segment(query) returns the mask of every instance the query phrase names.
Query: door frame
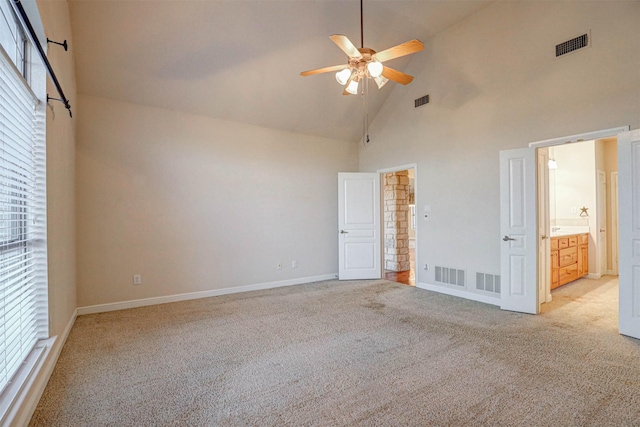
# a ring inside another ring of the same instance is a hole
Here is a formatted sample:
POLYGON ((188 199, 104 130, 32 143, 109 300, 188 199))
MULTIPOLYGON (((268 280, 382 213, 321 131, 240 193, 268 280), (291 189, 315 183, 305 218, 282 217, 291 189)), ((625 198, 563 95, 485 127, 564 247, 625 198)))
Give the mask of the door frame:
MULTIPOLYGON (((557 146, 572 143, 582 142, 610 137, 616 137, 621 133, 630 131, 630 125, 583 133, 562 137, 548 139, 529 143, 528 146, 532 148, 540 148, 557 146)), ((543 248, 543 252, 548 259, 550 256, 550 250, 548 251, 543 248)), ((537 211, 538 207, 537 200, 535 206, 529 208, 537 211)), ((537 248, 536 254, 540 254, 540 248, 537 248)), ((547 236, 550 236, 550 230, 547 230, 547 236)), ((536 242, 540 242, 539 237, 536 242)), ((550 245, 544 245, 548 248, 550 245)), ((538 295, 539 300, 544 300, 539 297, 538 295)))
MULTIPOLYGON (((384 175, 387 173, 397 172, 406 170, 413 169, 414 173, 414 196, 416 201, 415 205, 417 206, 418 187, 418 168, 417 163, 408 164, 394 167, 379 169, 376 172, 378 173, 380 181, 380 211, 381 219, 380 242, 381 277, 385 278, 384 243, 384 175)), ((418 277, 419 255, 418 257, 419 247, 419 221, 416 216, 415 239, 415 278, 416 286, 419 281, 418 277)), ((416 215, 418 211, 416 207, 416 215)))
POLYGON ((619 234, 618 223, 618 211, 619 207, 618 194, 618 172, 616 171, 611 172, 611 189, 610 193, 611 197, 611 239, 612 245, 611 249, 612 269, 610 274, 617 276, 619 274, 618 245, 619 234))
POLYGON ((607 259, 608 255, 607 246, 607 235, 609 231, 607 229, 607 219, 606 210, 608 194, 607 187, 608 183, 606 173, 605 171, 598 169, 596 171, 596 193, 598 237, 597 242, 597 267, 596 274, 601 277, 607 274, 607 259), (604 229, 603 226, 603 219, 604 221, 604 229))
POLYGON ((550 289, 551 285, 550 251, 550 194, 549 189, 550 183, 548 162, 550 158, 549 147, 539 147, 535 150, 537 164, 536 167, 537 174, 536 179, 537 206, 538 254, 537 264, 538 268, 539 304, 552 301, 550 289), (544 173, 539 172, 543 169, 544 173))

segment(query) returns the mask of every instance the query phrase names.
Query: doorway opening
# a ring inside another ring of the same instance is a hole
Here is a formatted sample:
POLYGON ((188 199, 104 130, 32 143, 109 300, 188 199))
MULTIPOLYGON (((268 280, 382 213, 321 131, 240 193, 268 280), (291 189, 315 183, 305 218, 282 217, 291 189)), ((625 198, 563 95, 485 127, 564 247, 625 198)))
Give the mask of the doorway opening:
POLYGON ((383 259, 384 277, 388 280, 412 286, 416 285, 416 229, 415 206, 415 167, 404 169, 381 172, 383 227, 383 259))
MULTIPOLYGON (((539 253, 540 302, 544 304, 558 298, 567 303, 580 302, 584 296, 595 292, 602 296, 602 302, 616 305, 615 310, 617 314, 618 286, 618 219, 617 177, 618 171, 617 136, 538 148, 538 192, 539 204, 538 228, 541 235, 539 253), (540 197, 548 197, 541 201, 540 197)), ((546 312, 557 304, 541 306, 541 312, 546 312)))

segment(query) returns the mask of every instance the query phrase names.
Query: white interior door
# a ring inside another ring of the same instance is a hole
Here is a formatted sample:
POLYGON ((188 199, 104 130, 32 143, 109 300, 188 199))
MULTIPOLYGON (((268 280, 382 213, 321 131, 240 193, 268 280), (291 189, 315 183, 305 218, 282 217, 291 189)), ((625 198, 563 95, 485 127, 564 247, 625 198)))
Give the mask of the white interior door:
POLYGON ((500 151, 500 210, 501 266, 502 285, 501 290, 501 309, 535 314, 539 313, 537 274, 536 165, 536 155, 534 147, 521 149, 500 151))
POLYGON ((618 135, 618 201, 619 209, 618 213, 619 241, 619 333, 640 339, 640 130, 629 131, 618 135))
POLYGON ((339 280, 368 279, 377 279, 382 278, 380 233, 381 229, 380 216, 380 177, 378 173, 339 173, 338 177, 339 183, 339 280))
POLYGON ((599 229, 597 246, 598 254, 598 269, 597 274, 603 275, 607 275, 607 225, 606 210, 607 190, 606 173, 601 170, 597 170, 597 189, 596 193, 597 201, 597 221, 599 229))

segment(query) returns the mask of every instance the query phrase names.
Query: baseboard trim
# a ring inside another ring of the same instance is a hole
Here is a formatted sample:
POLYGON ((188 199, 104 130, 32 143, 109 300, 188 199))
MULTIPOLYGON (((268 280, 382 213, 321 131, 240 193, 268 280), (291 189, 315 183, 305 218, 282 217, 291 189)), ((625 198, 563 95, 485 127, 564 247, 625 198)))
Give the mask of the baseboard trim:
POLYGON ((417 288, 436 292, 448 295, 462 298, 497 306, 500 306, 500 298, 498 297, 495 298, 479 294, 472 293, 455 289, 448 288, 431 284, 423 283, 420 282, 416 284, 417 288))
POLYGON ((599 279, 604 275, 600 274, 594 274, 590 273, 584 277, 591 279, 599 279))
POLYGON ((38 404, 52 374, 61 352, 78 315, 77 309, 75 309, 72 314, 63 332, 60 336, 54 336, 42 342, 45 348, 44 352, 25 382, 20 392, 16 397, 11 411, 3 422, 3 427, 5 420, 11 426, 27 426, 38 404))
POLYGON ((293 279, 234 287, 187 293, 133 300, 80 307, 76 310, 78 315, 93 314, 134 308, 189 300, 253 291, 269 289, 303 284, 327 280, 336 279, 337 273, 293 279))

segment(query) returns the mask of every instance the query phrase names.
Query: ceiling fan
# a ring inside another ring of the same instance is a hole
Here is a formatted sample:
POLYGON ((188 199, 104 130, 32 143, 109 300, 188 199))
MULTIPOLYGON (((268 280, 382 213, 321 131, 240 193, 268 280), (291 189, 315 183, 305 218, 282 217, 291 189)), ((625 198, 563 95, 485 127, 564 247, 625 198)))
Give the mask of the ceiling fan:
POLYGON ((421 51, 425 46, 422 42, 415 39, 379 52, 369 48, 364 47, 363 34, 363 1, 360 0, 361 48, 356 48, 346 35, 337 34, 329 37, 348 57, 348 64, 331 66, 302 72, 300 76, 306 76, 336 71, 336 79, 338 83, 345 86, 344 95, 357 94, 359 82, 369 78, 373 78, 380 89, 390 80, 406 85, 413 80, 412 76, 383 65, 384 62, 421 51))

